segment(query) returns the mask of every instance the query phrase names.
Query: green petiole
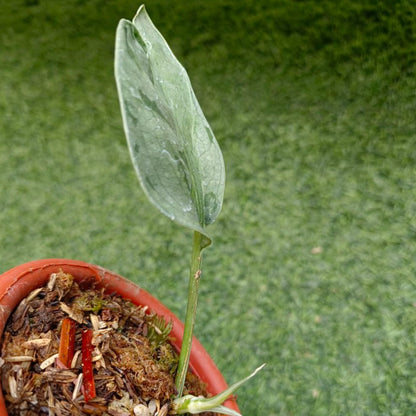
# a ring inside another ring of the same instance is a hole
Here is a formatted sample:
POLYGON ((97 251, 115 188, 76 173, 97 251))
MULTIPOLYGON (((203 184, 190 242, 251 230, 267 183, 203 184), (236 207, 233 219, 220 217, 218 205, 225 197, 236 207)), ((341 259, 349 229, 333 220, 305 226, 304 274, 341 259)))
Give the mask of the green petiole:
POLYGON ((182 396, 187 371, 189 364, 192 342, 193 330, 195 322, 198 296, 199 283, 201 272, 201 255, 203 247, 204 236, 197 231, 194 231, 193 238, 193 243, 189 281, 188 292, 188 299, 185 322, 183 341, 179 358, 178 368, 175 382, 178 392, 178 397, 182 396))

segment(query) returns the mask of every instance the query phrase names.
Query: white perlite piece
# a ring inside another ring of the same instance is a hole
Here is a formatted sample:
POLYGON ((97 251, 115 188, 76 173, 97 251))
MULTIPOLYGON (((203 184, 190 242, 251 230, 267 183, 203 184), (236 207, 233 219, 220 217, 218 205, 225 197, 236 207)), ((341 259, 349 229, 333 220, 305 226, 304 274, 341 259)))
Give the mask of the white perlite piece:
POLYGON ((139 404, 134 407, 134 415, 137 416, 152 416, 148 407, 142 404, 139 404))

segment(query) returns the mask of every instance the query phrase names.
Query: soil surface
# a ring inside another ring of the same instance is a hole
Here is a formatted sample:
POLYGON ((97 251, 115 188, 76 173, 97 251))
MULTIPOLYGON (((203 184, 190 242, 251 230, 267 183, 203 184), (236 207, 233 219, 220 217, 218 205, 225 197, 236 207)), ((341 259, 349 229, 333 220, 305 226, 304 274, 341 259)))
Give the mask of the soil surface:
MULTIPOLYGON (((174 381, 178 358, 176 352, 169 342, 170 324, 159 317, 148 312, 145 307, 140 307, 116 295, 108 295, 103 290, 80 288, 71 275, 60 272, 51 275, 47 285, 34 291, 20 303, 10 318, 4 331, 0 359, 1 381, 9 415, 29 416, 36 415, 58 415, 164 416, 171 413, 170 403, 176 392, 174 381)), ((205 385, 189 372, 184 394, 206 395, 205 385)), ((205 412, 205 416, 214 414, 205 412)))

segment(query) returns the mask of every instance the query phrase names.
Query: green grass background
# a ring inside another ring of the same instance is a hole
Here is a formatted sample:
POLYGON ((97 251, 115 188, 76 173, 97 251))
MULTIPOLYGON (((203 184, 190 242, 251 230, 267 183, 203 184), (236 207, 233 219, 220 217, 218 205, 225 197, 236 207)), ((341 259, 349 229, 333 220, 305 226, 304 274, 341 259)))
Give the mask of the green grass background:
MULTIPOLYGON (((247 1, 148 0, 147 11, 189 73, 198 98, 222 148, 228 176, 223 211, 211 230, 215 243, 205 254, 196 333, 231 384, 265 361, 268 367, 239 392, 238 399, 243 415, 416 415, 416 120, 416 7, 412 1, 251 0, 247 1)), ((113 49, 115 28, 120 17, 132 18, 140 3, 130 0, 20 0, 0 2, 0 272, 32 259, 63 256, 92 262, 129 277, 154 294, 183 319, 191 233, 170 222, 148 203, 135 178, 124 139, 113 77, 113 49)))

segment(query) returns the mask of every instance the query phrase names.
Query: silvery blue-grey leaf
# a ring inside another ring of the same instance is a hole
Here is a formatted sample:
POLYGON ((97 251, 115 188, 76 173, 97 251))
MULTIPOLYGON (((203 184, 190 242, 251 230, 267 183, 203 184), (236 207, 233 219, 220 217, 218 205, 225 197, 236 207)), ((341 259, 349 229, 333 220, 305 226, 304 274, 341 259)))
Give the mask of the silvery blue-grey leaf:
POLYGON ((185 70, 175 57, 163 37, 155 27, 142 6, 132 22, 123 19, 119 23, 116 36, 115 65, 116 80, 124 127, 133 163, 141 184, 150 201, 162 212, 173 220, 183 225, 206 234, 204 227, 215 220, 221 209, 225 182, 225 168, 220 148, 194 94, 189 78, 185 70))

